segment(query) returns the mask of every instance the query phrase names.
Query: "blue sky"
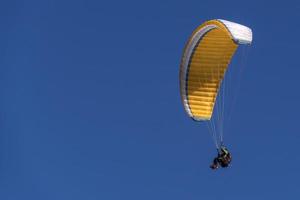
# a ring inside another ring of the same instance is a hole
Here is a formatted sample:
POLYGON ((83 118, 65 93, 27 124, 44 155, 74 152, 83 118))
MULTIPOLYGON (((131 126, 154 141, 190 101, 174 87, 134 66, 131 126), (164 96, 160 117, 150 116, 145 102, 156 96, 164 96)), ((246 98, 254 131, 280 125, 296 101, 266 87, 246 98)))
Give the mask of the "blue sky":
POLYGON ((293 1, 212 1, 208 0, 164 1, 115 1, 73 0, 29 1, 8 1, 0 3, 0 47, 0 198, 7 200, 23 199, 40 200, 93 199, 112 200, 122 199, 135 200, 170 199, 174 200, 255 199, 295 199, 299 197, 300 159, 298 155, 300 99, 299 88, 299 33, 300 3, 293 1), (185 43, 192 30, 206 20, 221 18, 247 25, 253 29, 253 44, 250 49, 231 123, 225 136, 225 140, 233 155, 233 163, 230 169, 213 172, 207 167, 216 153, 206 125, 196 123, 188 118, 181 104, 179 93, 178 73, 181 54, 185 43))

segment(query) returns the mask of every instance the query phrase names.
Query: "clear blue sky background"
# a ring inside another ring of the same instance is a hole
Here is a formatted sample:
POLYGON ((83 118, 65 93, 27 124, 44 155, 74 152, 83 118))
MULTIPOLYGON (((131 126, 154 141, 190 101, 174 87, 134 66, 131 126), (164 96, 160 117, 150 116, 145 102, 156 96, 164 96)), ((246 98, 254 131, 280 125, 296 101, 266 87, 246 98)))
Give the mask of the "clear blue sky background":
POLYGON ((97 200, 137 200, 170 199, 174 200, 225 199, 237 200, 284 199, 299 199, 300 159, 298 154, 300 137, 299 126, 300 101, 299 86, 299 34, 300 3, 296 1, 237 1, 232 0, 222 1, 201 0, 169 1, 154 0, 150 1, 131 0, 125 1, 68 0, 38 1, 1 1, 0 6, 0 153, 0 198, 4 200, 26 199, 35 200, 97 200), (253 29, 254 36, 231 124, 226 136, 226 142, 232 151, 234 158, 232 168, 213 172, 207 167, 216 152, 206 127, 189 119, 182 108, 179 94, 178 73, 181 54, 185 43, 192 30, 204 21, 219 17, 247 25, 253 29))

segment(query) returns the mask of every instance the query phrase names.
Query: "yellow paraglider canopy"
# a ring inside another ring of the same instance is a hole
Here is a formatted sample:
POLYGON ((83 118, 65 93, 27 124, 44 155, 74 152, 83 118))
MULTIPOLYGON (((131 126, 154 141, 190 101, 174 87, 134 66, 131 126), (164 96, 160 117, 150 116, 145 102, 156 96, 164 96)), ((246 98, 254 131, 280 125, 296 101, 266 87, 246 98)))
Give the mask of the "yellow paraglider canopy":
POLYGON ((228 66, 239 44, 250 44, 252 40, 252 31, 248 27, 224 20, 210 20, 199 26, 193 33, 186 45, 183 54, 180 69, 180 88, 181 96, 185 109, 189 116, 198 121, 207 120, 211 119, 215 103, 219 88, 228 66))

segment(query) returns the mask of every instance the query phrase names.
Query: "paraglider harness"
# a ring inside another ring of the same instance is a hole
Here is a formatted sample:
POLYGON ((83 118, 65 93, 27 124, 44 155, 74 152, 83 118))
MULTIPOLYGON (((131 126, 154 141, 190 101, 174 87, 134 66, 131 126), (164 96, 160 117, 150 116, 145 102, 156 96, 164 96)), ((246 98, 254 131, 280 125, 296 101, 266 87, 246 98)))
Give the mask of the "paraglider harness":
POLYGON ((212 165, 210 167, 211 169, 215 169, 219 168, 220 165, 223 169, 224 168, 228 167, 232 159, 231 155, 228 150, 227 150, 225 146, 222 145, 218 150, 217 148, 218 154, 218 155, 213 161, 212 165))

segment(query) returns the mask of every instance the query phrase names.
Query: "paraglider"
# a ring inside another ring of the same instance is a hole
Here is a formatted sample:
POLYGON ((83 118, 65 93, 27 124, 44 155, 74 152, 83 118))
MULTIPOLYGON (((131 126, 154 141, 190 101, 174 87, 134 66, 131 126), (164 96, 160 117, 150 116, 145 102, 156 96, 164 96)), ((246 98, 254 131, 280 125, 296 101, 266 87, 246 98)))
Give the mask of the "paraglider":
POLYGON ((230 153, 225 146, 221 146, 220 149, 219 151, 218 149, 218 154, 216 158, 214 158, 213 162, 210 166, 210 168, 214 170, 219 168, 221 166, 222 168, 226 168, 230 165, 232 158, 231 154, 230 153))
POLYGON ((221 96, 222 92, 220 92, 228 66, 239 45, 249 45, 252 41, 252 30, 246 26, 225 20, 220 19, 210 20, 205 22, 194 31, 187 42, 183 52, 180 68, 180 92, 183 105, 186 112, 195 122, 208 122, 214 141, 216 147, 218 151, 218 156, 214 161, 212 167, 216 169, 220 166, 228 166, 231 160, 231 156, 226 147, 222 148, 223 140, 224 106, 224 97, 221 96), (216 115, 217 122, 213 122, 212 117, 216 115), (215 106, 217 105, 216 101, 220 101, 219 106, 215 106), (220 137, 216 137, 218 133, 220 137))

